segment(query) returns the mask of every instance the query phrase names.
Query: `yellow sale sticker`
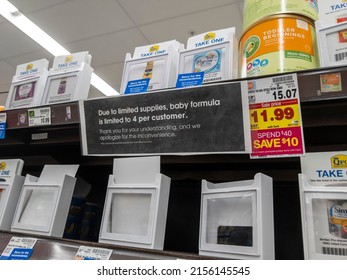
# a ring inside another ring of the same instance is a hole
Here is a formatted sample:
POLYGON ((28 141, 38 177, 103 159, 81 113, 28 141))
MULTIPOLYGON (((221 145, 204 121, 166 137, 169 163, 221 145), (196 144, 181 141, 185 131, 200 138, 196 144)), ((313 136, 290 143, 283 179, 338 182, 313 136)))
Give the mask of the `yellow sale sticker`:
POLYGON ((298 105, 297 100, 288 100, 290 101, 274 102, 268 102, 254 105, 250 106, 250 118, 251 130, 257 129, 282 128, 297 126, 301 125, 300 120, 299 106, 298 105))

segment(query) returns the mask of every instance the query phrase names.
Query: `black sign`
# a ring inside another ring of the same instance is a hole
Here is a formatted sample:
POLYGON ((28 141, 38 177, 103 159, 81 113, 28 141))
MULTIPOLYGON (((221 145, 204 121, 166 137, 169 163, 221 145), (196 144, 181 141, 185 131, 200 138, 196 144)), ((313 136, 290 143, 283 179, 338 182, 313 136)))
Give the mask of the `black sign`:
POLYGON ((83 135, 83 154, 86 155, 175 154, 245 152, 245 145, 243 121, 243 114, 240 82, 176 90, 172 90, 140 94, 129 95, 82 101, 81 106, 81 123, 83 135))

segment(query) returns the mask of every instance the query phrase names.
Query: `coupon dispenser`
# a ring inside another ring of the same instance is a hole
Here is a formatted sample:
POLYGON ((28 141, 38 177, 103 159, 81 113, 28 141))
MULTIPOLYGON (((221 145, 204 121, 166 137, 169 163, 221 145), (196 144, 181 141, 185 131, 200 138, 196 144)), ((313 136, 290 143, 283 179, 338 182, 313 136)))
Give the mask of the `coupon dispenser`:
POLYGON ((272 178, 258 172, 252 180, 240 181, 214 184, 205 180, 202 181, 201 208, 199 254, 209 256, 233 259, 274 259, 274 237, 273 204, 272 178))
POLYGON ((31 234, 35 234, 47 236, 62 237, 64 230, 69 209, 76 181, 75 175, 79 165, 45 165, 41 173, 40 177, 26 175, 23 187, 21 191, 14 218, 12 224, 11 231, 31 234))
POLYGON ((330 26, 335 24, 338 23, 345 22, 347 19, 347 6, 342 2, 346 2, 343 0, 330 0, 328 1, 315 1, 318 3, 316 3, 318 7, 318 17, 321 22, 326 26, 330 26))
POLYGON ((33 107, 41 105, 43 95, 48 73, 48 66, 49 62, 45 59, 41 59, 24 64, 18 65, 16 69, 16 73, 13 77, 12 81, 6 101, 5 107, 7 110, 11 109, 33 107))
POLYGON ((136 47, 132 58, 130 53, 126 53, 121 86, 121 93, 129 94, 132 93, 139 93, 168 88, 175 87, 178 63, 178 57, 179 49, 184 48, 177 40, 172 40, 169 41, 151 45, 136 47))
POLYGON ((235 27, 212 31, 190 37, 187 42, 187 46, 186 50, 181 50, 179 56, 179 69, 178 74, 187 74, 200 72, 204 73, 203 83, 215 82, 218 81, 237 78, 238 68, 238 43, 235 34, 235 27))
POLYGON ((100 233, 99 238, 99 243, 104 243, 134 247, 163 250, 167 214, 170 186, 170 178, 160 173, 160 157, 140 157, 138 158, 126 158, 114 159, 113 174, 109 176, 107 192, 104 207, 100 233))
POLYGON ((52 68, 50 69, 45 87, 43 104, 52 104, 87 99, 88 97, 93 69, 90 65, 91 59, 91 55, 87 52, 81 52, 73 54, 55 57, 52 68))
POLYGON ((305 174, 299 174, 300 200, 301 204, 302 226, 304 242, 304 253, 305 259, 343 260, 347 260, 347 183, 313 186, 309 181, 305 174))
POLYGON ((346 47, 347 39, 347 21, 345 21, 331 25, 325 25, 321 20, 315 22, 316 31, 317 35, 317 43, 319 52, 320 62, 320 66, 323 67, 346 65, 347 63, 347 45, 346 47))
POLYGON ((2 159, 0 162, 0 230, 10 231, 11 225, 13 219, 21 189, 23 185, 25 177, 21 176, 24 161, 20 159, 2 159))

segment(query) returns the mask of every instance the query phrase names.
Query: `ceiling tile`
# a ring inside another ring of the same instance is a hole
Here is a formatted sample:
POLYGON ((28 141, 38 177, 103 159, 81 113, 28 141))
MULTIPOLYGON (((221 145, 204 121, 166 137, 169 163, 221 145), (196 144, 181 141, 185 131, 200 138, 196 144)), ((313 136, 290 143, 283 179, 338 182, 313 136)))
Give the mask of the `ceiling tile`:
POLYGON ((22 32, 9 22, 5 22, 0 24, 0 33, 1 37, 0 44, 0 59, 8 58, 19 55, 24 53, 28 53, 42 49, 40 45, 39 45, 22 32))
POLYGON ((58 42, 62 43, 73 42, 79 40, 128 28, 133 26, 133 23, 120 6, 116 0, 104 0, 100 1, 90 0, 76 0, 74 1, 69 1, 59 5, 29 14, 28 17, 50 35, 55 38, 58 42))
POLYGON ((180 17, 179 18, 166 20, 159 23, 150 24, 139 27, 141 30, 151 43, 158 43, 164 41, 175 39, 182 43, 186 46, 187 40, 193 31, 195 35, 207 32, 230 27, 235 27, 237 38, 239 38, 242 30, 241 21, 241 17, 238 4, 231 4, 224 7, 180 17), (201 22, 202 18, 209 19, 201 22))
POLYGON ((14 67, 6 62, 1 60, 0 61, 0 74, 1 72, 0 79, 1 91, 8 90, 12 80, 12 78, 15 74, 16 67, 14 67), (7 89, 4 89, 5 88, 7 89))
POLYGON ((29 62, 45 58, 46 59, 50 61, 49 66, 50 67, 52 66, 53 58, 53 57, 51 54, 44 50, 40 50, 38 51, 29 53, 16 56, 6 59, 6 62, 13 66, 12 67, 16 68, 16 66, 21 64, 25 64, 29 62))
MULTIPOLYGON (((138 25, 169 19, 175 17, 193 13, 197 12, 206 11, 206 14, 208 14, 209 9, 228 4, 237 2, 237 0, 216 0, 212 1, 190 0, 174 0, 176 1, 168 0, 159 0, 161 1, 153 0, 140 1, 136 0, 118 0, 133 20, 138 25)), ((199 22, 203 21, 205 18, 200 18, 199 22)))
POLYGON ((62 3, 72 1, 70 0, 22 0, 9 0, 13 5, 17 7, 19 11, 25 14, 31 13, 31 12, 47 8, 48 7, 54 6, 62 3))
MULTIPOLYGON (((36 11, 57 5, 65 2, 72 1, 74 0, 29 0, 31 1, 25 0, 9 0, 9 2, 18 8, 18 10, 26 15, 34 11, 36 11)), ((6 20, 4 17, 0 16, 0 23, 2 22, 6 22, 6 20)))
POLYGON ((124 61, 127 52, 133 53, 135 47, 148 44, 147 42, 142 34, 138 29, 130 29, 128 30, 114 33, 97 37, 95 37, 66 45, 67 49, 71 52, 88 51, 92 56, 92 61, 91 65, 94 67, 101 65, 124 61))

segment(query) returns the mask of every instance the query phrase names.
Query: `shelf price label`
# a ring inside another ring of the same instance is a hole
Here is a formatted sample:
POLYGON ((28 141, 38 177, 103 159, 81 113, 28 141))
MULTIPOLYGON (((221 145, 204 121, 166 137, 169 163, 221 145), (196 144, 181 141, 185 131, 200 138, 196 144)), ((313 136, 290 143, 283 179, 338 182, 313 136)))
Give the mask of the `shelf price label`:
POLYGON ((290 74, 271 78, 267 78, 248 81, 248 90, 249 112, 251 136, 251 146, 252 148, 251 157, 255 158, 262 157, 297 156, 304 154, 304 143, 303 139, 301 115, 297 77, 295 74, 290 74))
POLYGON ((0 139, 5 139, 6 124, 6 120, 7 116, 6 113, 0 113, 0 139))
POLYGON ((49 107, 44 107, 46 108, 41 108, 29 109, 28 112, 28 118, 29 126, 30 126, 51 125, 51 108, 49 107))
POLYGON ((76 260, 109 260, 111 256, 113 251, 109 249, 101 248, 96 248, 85 246, 80 246, 74 258, 76 260))
POLYGON ((32 254, 35 243, 36 245, 37 239, 33 238, 12 237, 9 243, 3 252, 0 257, 0 260, 28 260, 32 254))

